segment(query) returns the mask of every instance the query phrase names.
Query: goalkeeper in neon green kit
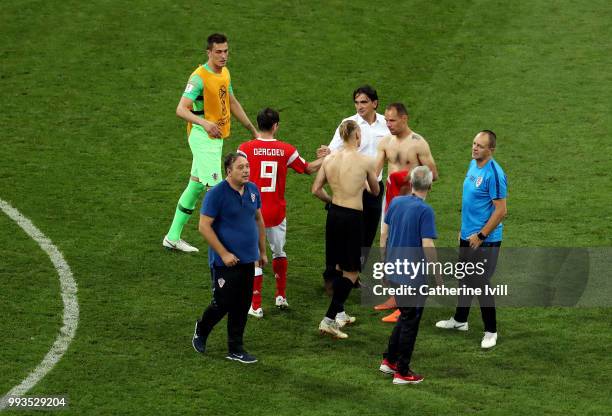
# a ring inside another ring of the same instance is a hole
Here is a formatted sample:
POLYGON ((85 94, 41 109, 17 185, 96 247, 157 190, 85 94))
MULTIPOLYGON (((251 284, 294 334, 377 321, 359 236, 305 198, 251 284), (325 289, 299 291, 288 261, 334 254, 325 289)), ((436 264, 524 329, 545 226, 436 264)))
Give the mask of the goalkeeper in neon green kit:
POLYGON ((246 114, 238 100, 234 97, 229 71, 226 67, 228 56, 228 41, 224 34, 211 34, 207 40, 207 63, 198 67, 192 74, 176 110, 176 115, 188 122, 187 129, 188 141, 193 157, 190 180, 179 200, 171 227, 163 241, 163 247, 184 252, 195 252, 199 250, 181 239, 182 230, 193 211, 205 188, 209 188, 217 184, 223 179, 221 173, 221 164, 223 141, 230 133, 231 113, 252 133, 253 138, 257 137, 258 133, 246 114))

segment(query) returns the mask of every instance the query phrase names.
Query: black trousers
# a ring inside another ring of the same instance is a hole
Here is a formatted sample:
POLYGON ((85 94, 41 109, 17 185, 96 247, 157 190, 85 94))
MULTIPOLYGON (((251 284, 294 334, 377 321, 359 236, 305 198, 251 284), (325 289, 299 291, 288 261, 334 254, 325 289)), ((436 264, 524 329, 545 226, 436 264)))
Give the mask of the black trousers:
MULTIPOLYGON (((382 210, 382 203, 384 196, 384 181, 379 182, 380 191, 378 196, 374 196, 368 192, 364 190, 362 198, 363 210, 363 226, 362 247, 371 248, 379 226, 382 210)), ((335 264, 332 264, 333 260, 327 257, 327 253, 330 250, 326 250, 326 267, 323 276, 324 280, 329 281, 333 281, 337 273, 335 269, 335 264)), ((364 257, 362 266, 367 262, 367 253, 364 257)))
POLYGON ((389 362, 397 364, 398 372, 403 375, 407 375, 410 365, 411 358, 418 333, 421 318, 424 310, 423 306, 417 307, 400 307, 400 316, 390 336, 387 349, 383 355, 389 362))
POLYGON ((206 339, 216 324, 227 314, 228 352, 233 353, 244 353, 243 342, 243 336, 246 324, 253 291, 253 281, 255 270, 253 262, 229 267, 223 267, 215 266, 211 267, 211 273, 213 285, 213 297, 211 303, 204 311, 202 317, 197 326, 197 333, 206 339))
POLYGON ((379 182, 380 191, 377 197, 364 190, 362 198, 364 221, 362 246, 370 248, 372 245, 380 224, 380 220, 382 211, 382 204, 384 197, 384 181, 379 182))
MULTIPOLYGON (((483 292, 478 297, 482 318, 484 325, 484 331, 489 332, 497 332, 496 323, 496 315, 495 300, 493 295, 486 293, 486 289, 490 284, 497 263, 501 242, 483 243, 478 249, 474 250, 469 247, 469 241, 461 239, 460 242, 460 251, 459 260, 462 262, 483 262, 485 271, 483 276, 473 275, 468 275, 463 278, 461 283, 461 287, 478 288, 483 292)), ((454 318, 458 322, 467 322, 473 298, 472 294, 459 296, 454 318)))

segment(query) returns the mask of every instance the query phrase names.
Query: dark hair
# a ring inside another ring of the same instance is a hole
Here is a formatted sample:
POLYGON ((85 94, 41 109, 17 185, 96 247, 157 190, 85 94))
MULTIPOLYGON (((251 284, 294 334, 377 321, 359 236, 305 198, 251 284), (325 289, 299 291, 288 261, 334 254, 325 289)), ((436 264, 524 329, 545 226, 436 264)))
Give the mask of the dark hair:
POLYGON ((259 112, 257 116, 257 122, 259 130, 268 132, 272 130, 273 125, 279 122, 279 113, 275 110, 271 108, 267 107, 259 112))
POLYGON ((486 133, 488 137, 489 143, 489 148, 491 149, 495 149, 496 145, 496 134, 491 130, 489 130, 485 129, 478 133, 486 133))
POLYGON ((404 104, 399 102, 395 102, 388 105, 387 104, 386 110, 394 109, 398 112, 396 113, 400 116, 404 116, 402 115, 408 116, 408 111, 404 104))
POLYGON ((242 157, 246 158, 246 154, 242 152, 231 152, 226 155, 224 159, 224 168, 226 176, 228 172, 228 171, 232 166, 235 161, 240 157, 242 157))
POLYGON ((357 95, 362 94, 366 95, 371 101, 377 101, 378 99, 377 91, 372 87, 369 85, 364 85, 359 87, 353 91, 353 100, 355 100, 357 95))
POLYGON ((228 42, 228 41, 227 37, 223 34, 218 33, 214 33, 207 37, 207 50, 212 50, 214 44, 220 44, 228 42))

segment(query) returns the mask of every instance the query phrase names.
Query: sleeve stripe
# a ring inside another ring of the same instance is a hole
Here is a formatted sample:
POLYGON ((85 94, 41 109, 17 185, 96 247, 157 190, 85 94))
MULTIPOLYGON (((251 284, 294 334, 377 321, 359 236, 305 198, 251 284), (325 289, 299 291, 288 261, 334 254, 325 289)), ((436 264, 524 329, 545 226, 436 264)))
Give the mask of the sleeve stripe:
POLYGON ((299 156, 299 154, 297 150, 289 157, 289 159, 287 161, 287 166, 288 166, 296 160, 299 156))
POLYGON ((500 186, 498 174, 496 167, 495 162, 492 161, 491 166, 495 177, 496 193, 496 197, 499 198, 500 196, 500 186))

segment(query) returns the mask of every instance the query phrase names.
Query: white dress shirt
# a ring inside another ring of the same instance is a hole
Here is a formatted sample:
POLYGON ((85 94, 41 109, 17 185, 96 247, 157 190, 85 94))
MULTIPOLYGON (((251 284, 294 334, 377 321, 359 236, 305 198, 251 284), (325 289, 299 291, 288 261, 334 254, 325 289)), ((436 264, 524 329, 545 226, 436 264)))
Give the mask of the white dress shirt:
MULTIPOLYGON (((370 124, 358 114, 352 116, 344 119, 343 121, 350 120, 356 121, 361 130, 361 143, 358 151, 361 153, 375 158, 377 154, 377 146, 382 138, 391 134, 387 127, 385 119, 383 115, 376 113, 376 119, 373 124, 370 124)), ((336 151, 343 147, 343 141, 339 133, 339 126, 336 130, 332 140, 328 146, 331 151, 336 151)), ((382 171, 378 178, 378 182, 382 180, 382 171)))

